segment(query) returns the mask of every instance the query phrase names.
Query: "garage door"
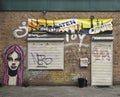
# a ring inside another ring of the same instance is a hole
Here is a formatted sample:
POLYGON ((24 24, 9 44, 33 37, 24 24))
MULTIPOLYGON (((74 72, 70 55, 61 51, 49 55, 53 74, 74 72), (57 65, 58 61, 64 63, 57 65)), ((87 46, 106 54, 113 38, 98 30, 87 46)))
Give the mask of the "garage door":
POLYGON ((112 64, 113 62, 113 56, 112 58, 113 54, 113 42, 109 41, 93 41, 92 44, 91 51, 92 49, 91 53, 92 52, 91 56, 92 60, 91 61, 91 85, 102 85, 104 86, 108 85, 112 85, 112 80, 113 76, 112 78, 113 68, 112 64))
POLYGON ((28 44, 28 69, 64 69, 64 40, 60 41, 62 40, 58 41, 60 40, 54 40, 53 37, 51 41, 51 38, 49 41, 48 38, 46 38, 45 42, 42 38, 42 41, 29 41, 28 44))

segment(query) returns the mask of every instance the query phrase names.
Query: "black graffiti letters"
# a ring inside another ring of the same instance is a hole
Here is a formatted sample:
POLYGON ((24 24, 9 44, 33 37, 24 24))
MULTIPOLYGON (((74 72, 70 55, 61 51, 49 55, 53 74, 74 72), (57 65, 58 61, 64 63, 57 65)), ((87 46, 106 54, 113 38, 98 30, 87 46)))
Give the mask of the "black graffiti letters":
POLYGON ((61 27, 65 27, 75 24, 77 24, 77 21, 73 19, 71 19, 71 20, 63 22, 57 25, 58 26, 61 28, 61 27))
POLYGON ((106 31, 110 31, 114 28, 112 28, 112 23, 106 23, 108 24, 104 24, 97 27, 92 28, 89 30, 89 34, 96 34, 101 32, 102 30, 102 32, 106 31))
POLYGON ((44 55, 42 55, 36 54, 37 58, 37 62, 39 65, 43 65, 45 63, 47 65, 52 63, 52 58, 48 58, 44 55))
POLYGON ((45 55, 41 55, 37 53, 33 53, 35 54, 31 53, 34 63, 36 63, 38 65, 48 65, 52 63, 53 61, 53 59, 49 57, 48 57, 45 55))

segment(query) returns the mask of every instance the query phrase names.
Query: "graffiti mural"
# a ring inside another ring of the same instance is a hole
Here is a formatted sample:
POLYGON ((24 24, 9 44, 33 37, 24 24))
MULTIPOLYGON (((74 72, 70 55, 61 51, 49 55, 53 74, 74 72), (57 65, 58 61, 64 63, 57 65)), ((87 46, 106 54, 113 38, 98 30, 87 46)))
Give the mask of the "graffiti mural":
POLYGON ((28 35, 28 38, 35 37, 39 38, 43 36, 43 34, 53 34, 51 35, 55 34, 59 35, 60 34, 65 34, 66 38, 66 42, 69 42, 70 38, 72 40, 74 40, 78 38, 80 39, 79 46, 79 51, 80 51, 83 44, 83 41, 87 34, 92 34, 90 35, 97 34, 103 34, 101 33, 107 34, 111 34, 112 32, 112 20, 111 18, 107 19, 93 18, 95 19, 88 18, 90 19, 56 19, 52 20, 48 19, 28 19, 28 27, 26 22, 22 22, 22 25, 17 28, 19 29, 16 29, 13 33, 14 37, 18 38, 22 38, 28 35))
POLYGON ((24 59, 23 56, 23 50, 17 45, 13 45, 9 46, 5 51, 4 56, 4 85, 7 85, 5 86, 10 85, 18 85, 18 86, 22 85, 22 80, 23 66, 24 59))
POLYGON ((92 19, 93 18, 90 18, 86 19, 28 19, 28 38, 38 38, 42 37, 40 36, 44 34, 51 35, 65 35, 65 39, 68 44, 70 41, 71 40, 77 40, 75 39, 79 38, 79 46, 78 50, 81 51, 81 47, 83 46, 83 42, 87 35, 104 34, 102 33, 107 34, 112 34, 112 20, 111 18, 107 19, 96 18, 92 19))

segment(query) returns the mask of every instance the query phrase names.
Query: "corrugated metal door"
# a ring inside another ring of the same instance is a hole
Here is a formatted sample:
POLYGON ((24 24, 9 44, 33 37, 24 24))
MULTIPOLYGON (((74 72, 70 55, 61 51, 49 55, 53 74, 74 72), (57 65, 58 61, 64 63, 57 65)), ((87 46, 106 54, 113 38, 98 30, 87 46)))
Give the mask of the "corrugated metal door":
POLYGON ((59 43, 59 41, 55 42, 49 41, 45 41, 47 42, 28 42, 28 69, 64 69, 64 41, 60 41, 59 43))
POLYGON ((92 58, 91 65, 91 85, 104 85, 102 86, 112 85, 112 80, 113 66, 112 67, 113 60, 113 56, 112 58, 113 54, 113 42, 109 41, 93 41, 92 43, 92 47, 91 51, 92 49, 91 53, 92 51, 91 58, 92 58))

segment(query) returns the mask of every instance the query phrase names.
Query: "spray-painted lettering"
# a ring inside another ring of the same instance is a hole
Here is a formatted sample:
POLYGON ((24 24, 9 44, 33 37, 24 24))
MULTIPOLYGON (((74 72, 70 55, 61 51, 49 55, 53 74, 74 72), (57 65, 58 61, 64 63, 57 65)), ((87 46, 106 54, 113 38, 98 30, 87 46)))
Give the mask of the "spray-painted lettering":
POLYGON ((14 37, 18 38, 22 38, 26 36, 27 36, 28 32, 28 28, 27 27, 26 22, 22 22, 22 26, 19 26, 18 29, 16 29, 13 33, 14 37))
POLYGON ((103 49, 101 49, 95 46, 93 49, 93 53, 94 61, 100 60, 99 61, 101 60, 102 62, 105 61, 110 61, 110 54, 109 50, 105 49, 101 48, 103 49))
POLYGON ((52 63, 53 61, 53 59, 49 57, 48 57, 45 55, 41 55, 37 53, 33 54, 34 53, 31 53, 34 63, 38 65, 48 65, 52 63))
POLYGON ((71 40, 69 39, 74 40, 78 38, 79 38, 80 42, 79 43, 79 52, 81 47, 82 47, 83 39, 85 38, 86 34, 72 34, 70 37, 70 34, 66 34, 66 41, 69 42, 71 40))

